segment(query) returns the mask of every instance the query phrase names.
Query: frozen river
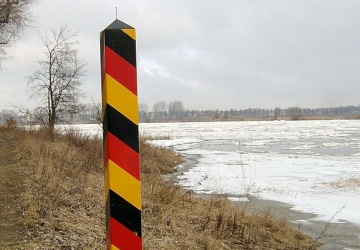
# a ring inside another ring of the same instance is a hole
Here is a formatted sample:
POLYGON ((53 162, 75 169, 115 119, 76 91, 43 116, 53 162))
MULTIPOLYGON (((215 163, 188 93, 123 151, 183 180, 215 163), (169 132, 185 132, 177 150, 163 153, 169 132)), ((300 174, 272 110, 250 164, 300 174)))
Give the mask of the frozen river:
POLYGON ((227 194, 229 198, 235 200, 242 196, 253 195, 263 199, 279 201, 293 205, 292 209, 303 212, 317 214, 316 220, 336 222, 342 223, 346 221, 360 225, 360 132, 360 120, 340 121, 281 121, 233 122, 140 124, 140 130, 142 134, 163 137, 168 135, 170 139, 152 141, 156 144, 172 148, 178 151, 188 159, 187 163, 189 168, 180 178, 179 184, 198 193, 212 193, 227 194))

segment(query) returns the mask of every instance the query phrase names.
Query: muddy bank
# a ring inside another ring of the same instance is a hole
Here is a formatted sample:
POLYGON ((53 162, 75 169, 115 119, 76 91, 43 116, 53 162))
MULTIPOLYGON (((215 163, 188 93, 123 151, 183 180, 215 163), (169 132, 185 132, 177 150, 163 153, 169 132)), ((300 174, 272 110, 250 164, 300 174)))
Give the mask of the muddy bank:
MULTIPOLYGON (((250 211, 258 210, 259 211, 269 211, 275 214, 277 217, 286 219, 294 228, 308 235, 324 244, 320 249, 323 250, 353 250, 360 249, 360 226, 343 220, 341 223, 335 223, 331 221, 325 221, 315 220, 319 215, 292 210, 292 205, 276 201, 260 199, 254 196, 238 196, 230 194, 221 194, 222 196, 240 198, 241 201, 233 201, 235 204, 240 202, 244 206, 248 207, 250 211)), ((179 167, 177 172, 165 177, 178 185, 180 176, 197 164, 197 155, 187 155, 184 164, 180 167, 179 167)), ((210 195, 202 194, 200 196, 207 197, 210 195)), ((189 189, 192 187, 183 187, 189 189)))
POLYGON ((315 220, 317 216, 316 214, 303 213, 292 209, 292 205, 275 201, 259 199, 255 197, 249 197, 248 206, 257 209, 267 211, 269 210, 279 217, 284 218, 296 229, 311 236, 313 238, 324 244, 321 248, 323 250, 338 250, 342 249, 346 250, 355 249, 360 249, 360 226, 349 222, 344 221, 341 223, 335 223, 324 221, 315 220))

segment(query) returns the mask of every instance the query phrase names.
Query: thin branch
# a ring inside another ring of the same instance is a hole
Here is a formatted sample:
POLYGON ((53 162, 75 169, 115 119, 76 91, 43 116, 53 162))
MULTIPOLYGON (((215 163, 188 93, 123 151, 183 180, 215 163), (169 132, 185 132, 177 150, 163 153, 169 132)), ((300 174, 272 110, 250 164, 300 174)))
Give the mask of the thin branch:
POLYGON ((55 123, 61 113, 74 113, 77 104, 82 94, 79 89, 81 85, 81 80, 85 72, 85 68, 86 64, 78 58, 78 49, 74 46, 78 43, 76 39, 78 33, 72 33, 68 32, 66 27, 61 27, 59 31, 53 30, 49 33, 45 33, 41 40, 46 49, 45 54, 46 59, 39 62, 40 69, 38 70, 32 75, 28 77, 28 89, 31 97, 37 97, 42 99, 46 106, 48 121, 51 127, 55 123))

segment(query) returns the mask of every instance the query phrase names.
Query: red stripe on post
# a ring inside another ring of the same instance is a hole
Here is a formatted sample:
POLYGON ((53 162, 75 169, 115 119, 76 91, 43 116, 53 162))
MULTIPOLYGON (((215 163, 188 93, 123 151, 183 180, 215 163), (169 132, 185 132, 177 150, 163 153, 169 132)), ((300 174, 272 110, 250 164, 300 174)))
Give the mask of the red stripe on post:
MULTIPOLYGON (((111 217, 110 219, 107 230, 107 235, 106 239, 107 243, 110 243, 118 248, 122 250, 127 250, 142 249, 142 241, 141 237, 140 237, 129 230, 121 224, 111 217)), ((106 244, 109 246, 111 244, 106 244)))
POLYGON ((108 159, 112 160, 115 163, 131 175, 138 180, 140 180, 139 155, 136 151, 133 150, 128 146, 116 137, 110 133, 108 131, 107 136, 107 147, 108 159))
POLYGON ((125 87, 130 90, 133 94, 137 95, 137 77, 136 68, 121 57, 109 48, 105 47, 106 72, 109 75, 125 87))

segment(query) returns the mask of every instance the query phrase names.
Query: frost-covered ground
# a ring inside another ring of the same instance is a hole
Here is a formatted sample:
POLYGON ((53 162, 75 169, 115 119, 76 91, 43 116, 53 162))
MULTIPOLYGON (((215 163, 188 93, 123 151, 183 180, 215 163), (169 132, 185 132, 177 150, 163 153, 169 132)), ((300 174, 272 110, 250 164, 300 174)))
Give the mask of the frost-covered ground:
MULTIPOLYGON (((317 220, 337 222, 347 221, 360 225, 360 132, 360 121, 355 120, 347 121, 283 121, 184 123, 160 123, 140 124, 140 134, 164 137, 168 135, 170 139, 152 141, 156 144, 173 148, 181 153, 185 158, 193 160, 187 162, 189 170, 180 176, 180 185, 190 188, 199 193, 219 193, 229 195, 230 199, 236 200, 240 196, 249 194, 257 196, 263 199, 285 202, 293 205, 293 209, 303 212, 318 214, 317 220)), ((101 128, 97 125, 76 125, 84 133, 101 134, 101 128)))
POLYGON ((254 195, 263 199, 274 200, 292 204, 294 209, 302 212, 318 214, 317 220, 337 222, 347 221, 360 225, 360 157, 360 121, 280 121, 242 122, 141 124, 140 129, 143 134, 158 136, 170 136, 171 140, 157 140, 152 143, 173 148, 185 156, 196 160, 190 162, 191 168, 180 177, 180 184, 199 193, 221 193, 237 199, 238 195, 254 195))

